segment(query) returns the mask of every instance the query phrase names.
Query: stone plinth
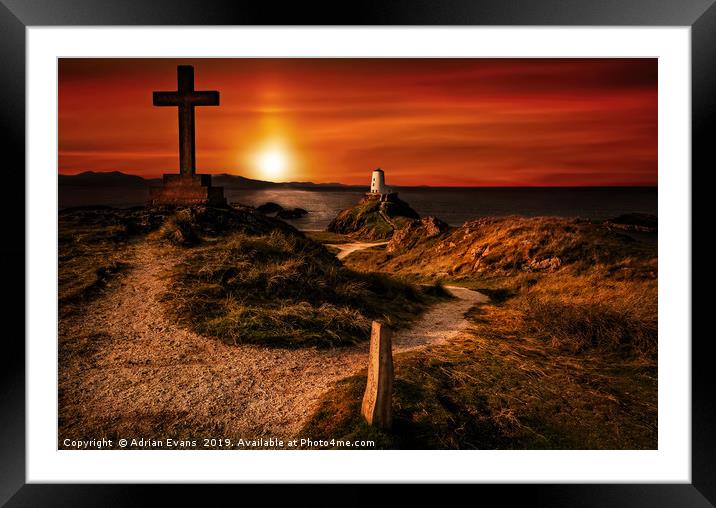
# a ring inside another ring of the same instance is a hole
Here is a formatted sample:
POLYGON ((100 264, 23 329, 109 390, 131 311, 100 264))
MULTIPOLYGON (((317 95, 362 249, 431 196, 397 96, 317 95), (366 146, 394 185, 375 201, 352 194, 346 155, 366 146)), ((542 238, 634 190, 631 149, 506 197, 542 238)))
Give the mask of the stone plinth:
POLYGON ((392 356, 392 333, 390 329, 373 320, 370 345, 367 384, 362 403, 361 412, 367 423, 380 429, 390 429, 392 422, 392 391, 394 374, 392 356))
POLYGON ((193 205, 202 204, 216 206, 221 206, 227 204, 223 192, 223 187, 213 187, 211 183, 211 175, 203 174, 184 175, 180 174, 163 174, 163 186, 150 188, 149 206, 160 205, 193 205))

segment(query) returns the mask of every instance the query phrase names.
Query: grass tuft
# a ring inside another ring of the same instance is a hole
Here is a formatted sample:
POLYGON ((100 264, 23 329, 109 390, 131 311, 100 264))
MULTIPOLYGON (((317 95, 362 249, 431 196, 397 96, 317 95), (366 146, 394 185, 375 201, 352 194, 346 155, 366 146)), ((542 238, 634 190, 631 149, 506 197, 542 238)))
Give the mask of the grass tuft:
POLYGON ((580 276, 556 275, 543 278, 540 282, 521 292, 512 304, 524 314, 526 326, 530 333, 548 340, 553 346, 566 348, 576 352, 588 349, 596 349, 652 358, 656 357, 658 332, 657 283, 652 280, 613 280, 595 275, 580 276))
POLYGON ((199 243, 200 237, 197 225, 195 220, 192 216, 191 209, 185 209, 179 211, 168 219, 161 228, 160 237, 175 245, 186 246, 190 246, 199 243))
POLYGON ((403 326, 412 320, 432 301, 440 297, 438 290, 424 291, 417 286, 380 274, 361 274, 346 268, 322 246, 297 233, 275 230, 258 236, 235 232, 220 242, 209 243, 186 250, 184 262, 174 269, 172 289, 166 296, 176 317, 199 333, 216 337, 230 344, 251 343, 290 346, 333 346, 350 344, 365 340, 369 337, 371 320, 379 319, 393 326, 403 326))

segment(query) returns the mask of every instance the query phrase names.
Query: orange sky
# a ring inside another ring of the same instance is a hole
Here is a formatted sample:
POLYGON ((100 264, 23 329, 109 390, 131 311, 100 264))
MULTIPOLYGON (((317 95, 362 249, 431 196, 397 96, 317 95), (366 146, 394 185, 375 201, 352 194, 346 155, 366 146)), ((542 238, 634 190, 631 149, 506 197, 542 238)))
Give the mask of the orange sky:
POLYGON ((177 108, 152 106, 152 90, 176 90, 176 64, 194 64, 196 90, 220 90, 222 106, 196 108, 197 172, 228 173, 277 181, 337 182, 367 185, 372 168, 383 167, 388 185, 511 186, 657 185, 657 59, 60 59, 59 64, 59 171, 65 175, 86 171, 118 171, 150 177, 178 171, 177 108), (279 173, 267 173, 259 156, 266 151, 279 152, 285 161, 279 173))

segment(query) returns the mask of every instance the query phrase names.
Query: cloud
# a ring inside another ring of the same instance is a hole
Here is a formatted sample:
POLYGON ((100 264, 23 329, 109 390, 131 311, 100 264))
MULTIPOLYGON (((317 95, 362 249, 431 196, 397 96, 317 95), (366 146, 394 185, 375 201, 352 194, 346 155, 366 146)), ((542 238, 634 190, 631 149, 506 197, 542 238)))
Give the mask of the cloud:
POLYGON ((138 173, 153 177, 176 164, 177 137, 176 110, 151 106, 151 91, 175 89, 177 63, 195 64, 197 89, 219 89, 222 106, 197 108, 197 156, 203 171, 228 170, 249 175, 248 155, 268 139, 281 138, 293 152, 293 174, 286 176, 291 180, 362 182, 370 168, 384 166, 394 184, 432 184, 449 181, 467 185, 537 185, 544 184, 595 185, 625 182, 655 186, 657 178, 657 59, 234 59, 61 59, 59 65, 59 164, 62 169, 98 170, 131 167, 138 173))

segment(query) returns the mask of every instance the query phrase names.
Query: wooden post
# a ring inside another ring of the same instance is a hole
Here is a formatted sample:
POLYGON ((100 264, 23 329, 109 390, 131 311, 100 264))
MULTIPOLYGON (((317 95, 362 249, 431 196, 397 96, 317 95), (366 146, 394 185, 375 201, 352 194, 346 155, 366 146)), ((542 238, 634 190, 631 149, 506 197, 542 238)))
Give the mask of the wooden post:
POLYGON ((392 356, 392 331, 377 321, 373 321, 370 345, 367 384, 362 403, 361 412, 367 423, 381 429, 390 429, 392 422, 392 390, 394 374, 392 356))

